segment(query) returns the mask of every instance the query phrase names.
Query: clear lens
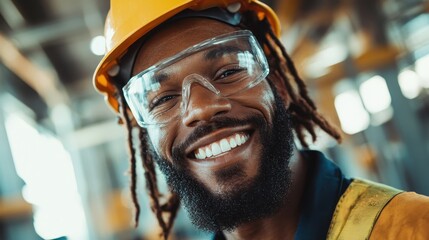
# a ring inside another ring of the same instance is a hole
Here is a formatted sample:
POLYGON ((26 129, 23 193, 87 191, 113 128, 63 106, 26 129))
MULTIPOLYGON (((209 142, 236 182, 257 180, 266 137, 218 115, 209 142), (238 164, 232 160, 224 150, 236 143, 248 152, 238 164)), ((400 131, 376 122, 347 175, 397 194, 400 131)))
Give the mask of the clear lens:
POLYGON ((131 78, 129 82, 123 89, 125 98, 138 123, 143 127, 150 125, 163 125, 182 115, 186 110, 188 101, 191 93, 190 88, 193 83, 202 85, 214 93, 224 96, 229 96, 252 87, 262 81, 268 74, 269 68, 263 51, 250 31, 243 30, 231 33, 207 40, 187 49, 172 57, 164 60, 131 78))

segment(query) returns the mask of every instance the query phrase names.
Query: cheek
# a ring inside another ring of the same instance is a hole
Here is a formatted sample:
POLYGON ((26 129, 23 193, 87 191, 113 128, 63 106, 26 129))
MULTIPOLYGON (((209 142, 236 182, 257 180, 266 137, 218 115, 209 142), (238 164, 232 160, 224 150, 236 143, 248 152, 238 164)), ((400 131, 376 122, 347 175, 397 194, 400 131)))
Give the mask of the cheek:
POLYGON ((261 87, 262 89, 263 87, 261 96, 259 96, 260 101, 264 108, 271 113, 275 112, 274 111, 274 104, 275 100, 273 92, 271 88, 267 82, 266 81, 262 82, 264 83, 261 87))
POLYGON ((263 115, 270 123, 272 120, 272 115, 274 111, 274 95, 267 81, 264 81, 252 88, 245 91, 237 97, 234 97, 235 100, 239 101, 242 105, 252 109, 255 109, 263 114, 263 115))
POLYGON ((171 154, 169 153, 171 152, 166 150, 171 149, 171 141, 170 141, 172 132, 165 128, 157 128, 153 127, 155 128, 148 128, 148 133, 150 141, 155 150, 157 154, 158 155, 164 158, 170 159, 171 154))

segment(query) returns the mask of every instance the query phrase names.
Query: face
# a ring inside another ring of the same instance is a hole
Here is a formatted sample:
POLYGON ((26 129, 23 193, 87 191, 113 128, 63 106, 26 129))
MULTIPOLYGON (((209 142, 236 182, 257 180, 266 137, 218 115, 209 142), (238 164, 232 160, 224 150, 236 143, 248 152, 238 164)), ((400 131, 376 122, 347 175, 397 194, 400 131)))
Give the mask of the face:
MULTIPOLYGON (((258 172, 261 152, 260 137, 257 127, 250 124, 227 127, 215 127, 212 123, 222 119, 246 119, 253 116, 260 116, 268 122, 272 122, 272 117, 274 97, 268 83, 265 81, 253 88, 227 98, 218 96, 197 84, 192 85, 187 111, 182 118, 162 128, 149 128, 148 132, 154 148, 160 156, 175 164, 179 164, 187 169, 214 193, 226 193, 240 186, 243 182, 255 177, 258 172), (247 139, 245 143, 224 153, 201 160, 196 159, 195 152, 212 148, 213 143, 219 144, 224 139, 229 141, 233 138, 242 138, 247 139), (243 173, 225 181, 219 176, 233 168, 239 167, 243 173), (184 162, 174 162, 174 155, 184 158, 184 162), (220 128, 212 131, 213 128, 220 128), (244 175, 247 179, 242 179, 244 175)), ((143 46, 135 62, 134 74, 138 73, 156 63, 204 40, 237 30, 232 27, 216 21, 203 19, 186 19, 169 26, 154 34, 143 46)), ((182 67, 184 68, 193 62, 188 62, 182 67)))
MULTIPOLYGON (((187 109, 180 118, 162 127, 148 127, 149 138, 155 152, 154 154, 171 187, 179 194, 188 210, 194 223, 207 230, 220 230, 232 228, 241 222, 271 213, 270 206, 277 206, 284 201, 289 180, 288 160, 292 151, 292 137, 287 120, 287 114, 280 98, 275 95, 267 81, 265 80, 254 87, 227 97, 220 96, 197 84, 192 85, 187 109), (221 148, 220 154, 215 148, 221 148)), ((165 27, 155 33, 145 42, 137 57, 133 74, 137 74, 156 63, 204 40, 238 30, 230 26, 213 20, 194 18, 179 21, 165 27)), ((199 63, 190 61, 183 65, 184 70, 190 65, 199 63)), ((183 79, 177 78, 180 87, 183 79)))

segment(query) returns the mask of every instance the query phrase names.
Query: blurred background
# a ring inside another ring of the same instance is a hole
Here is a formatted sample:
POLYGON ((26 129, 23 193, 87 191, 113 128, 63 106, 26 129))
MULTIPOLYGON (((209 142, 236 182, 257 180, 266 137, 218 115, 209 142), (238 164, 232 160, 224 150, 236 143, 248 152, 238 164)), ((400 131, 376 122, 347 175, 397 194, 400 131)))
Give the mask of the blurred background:
MULTIPOLYGON (((150 210, 142 178, 138 182, 140 202, 143 208, 138 229, 132 227, 133 209, 128 192, 128 158, 123 127, 117 124, 117 118, 92 86, 91 76, 104 52, 102 29, 109 6, 108 0, 0 0, 0 239, 157 239, 159 231, 150 210)), ((343 131, 345 141, 339 146, 323 133, 312 148, 324 150, 349 176, 367 178, 407 190, 429 195, 429 30, 429 1, 425 0, 271 0, 266 2, 279 14, 283 28, 281 38, 310 89, 312 96, 323 114, 343 131)), ((173 239, 207 239, 207 235, 192 228, 182 210, 176 222, 173 239)))

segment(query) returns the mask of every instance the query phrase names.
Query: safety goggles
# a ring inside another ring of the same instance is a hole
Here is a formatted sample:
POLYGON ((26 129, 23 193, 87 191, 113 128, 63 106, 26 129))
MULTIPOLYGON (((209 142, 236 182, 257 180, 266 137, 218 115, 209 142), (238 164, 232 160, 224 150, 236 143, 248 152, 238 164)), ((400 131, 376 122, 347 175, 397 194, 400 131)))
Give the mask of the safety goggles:
POLYGON ((199 84, 214 94, 227 97, 253 87, 265 79, 269 72, 268 64, 264 54, 256 39, 250 31, 240 30, 203 41, 169 58, 163 60, 131 78, 127 84, 122 88, 126 101, 139 125, 143 127, 156 126, 163 126, 179 118, 186 113, 191 93, 192 84, 199 84))

